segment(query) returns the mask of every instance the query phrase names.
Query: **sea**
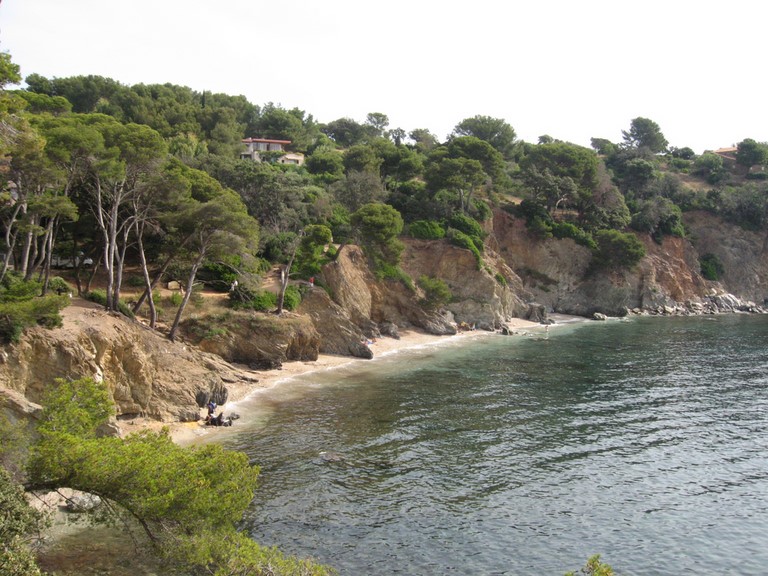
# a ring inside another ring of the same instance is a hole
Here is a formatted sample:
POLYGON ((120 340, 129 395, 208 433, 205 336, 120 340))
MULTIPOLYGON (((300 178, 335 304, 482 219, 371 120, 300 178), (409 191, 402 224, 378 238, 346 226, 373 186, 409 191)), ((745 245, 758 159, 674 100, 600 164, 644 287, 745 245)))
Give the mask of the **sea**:
POLYGON ((287 380, 237 406, 242 416, 221 440, 227 447, 244 451, 260 469, 260 487, 241 527, 258 542, 335 567, 341 575, 559 575, 579 568, 595 553, 622 576, 768 574, 768 315, 734 315, 652 318, 559 324, 510 336, 487 334, 457 338, 287 380))

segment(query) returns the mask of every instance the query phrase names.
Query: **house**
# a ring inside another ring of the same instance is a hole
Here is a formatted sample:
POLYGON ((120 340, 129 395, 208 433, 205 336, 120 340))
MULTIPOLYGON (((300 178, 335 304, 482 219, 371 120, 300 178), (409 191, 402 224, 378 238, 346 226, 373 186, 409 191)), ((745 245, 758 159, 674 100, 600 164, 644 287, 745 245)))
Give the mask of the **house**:
POLYGON ((285 148, 291 144, 291 141, 259 138, 247 138, 242 140, 246 148, 240 155, 240 159, 249 159, 255 162, 260 162, 273 156, 275 162, 283 164, 302 165, 304 162, 304 154, 292 152, 287 152, 285 148), (265 157, 261 157, 263 153, 265 157), (270 154, 264 154, 265 152, 270 154))
POLYGON ((726 147, 717 149, 712 152, 724 158, 731 159, 735 161, 736 159, 736 154, 738 151, 738 147, 733 146, 731 147, 726 147))

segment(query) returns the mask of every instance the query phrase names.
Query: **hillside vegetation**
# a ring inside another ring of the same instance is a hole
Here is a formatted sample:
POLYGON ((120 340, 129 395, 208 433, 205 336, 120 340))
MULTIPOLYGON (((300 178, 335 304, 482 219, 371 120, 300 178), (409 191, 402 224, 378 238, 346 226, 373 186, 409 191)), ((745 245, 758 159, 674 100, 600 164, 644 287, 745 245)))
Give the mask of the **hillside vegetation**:
POLYGON ((18 482, 33 488, 73 487, 95 494, 139 523, 159 553, 198 574, 327 574, 331 570, 260 548, 234 529, 253 491, 258 471, 240 455, 212 448, 186 452, 173 446, 165 434, 134 435, 125 441, 102 434, 110 416, 148 412, 158 386, 168 400, 152 415, 162 418, 179 402, 178 418, 197 417, 200 401, 225 392, 221 364, 175 343, 177 354, 202 372, 167 376, 178 385, 171 392, 158 367, 161 344, 181 339, 231 362, 275 366, 287 359, 314 359, 319 352, 372 357, 360 337, 397 336, 398 326, 415 326, 435 334, 453 333, 458 323, 493 330, 514 315, 543 320, 548 309, 572 313, 627 313, 629 308, 665 307, 729 287, 750 297, 763 295, 768 269, 762 250, 768 219, 768 144, 747 138, 732 149, 695 154, 689 147, 671 146, 654 120, 633 118, 619 143, 596 137, 590 149, 544 135, 535 143, 521 141, 507 120, 480 115, 458 121, 451 135, 442 142, 425 128, 390 127, 386 113, 372 112, 361 122, 345 117, 322 124, 305 111, 167 84, 125 86, 104 77, 45 78, 31 73, 23 90, 7 90, 22 78, 10 55, 0 53, 0 325, 5 379, 18 387, 2 398, 24 405, 18 397, 30 390, 45 406, 33 417, 41 421, 22 449, 10 441, 15 420, 0 412, 1 457, 9 473, 0 474, 0 496, 12 512, 0 525, 8 537, 0 558, 4 574, 39 574, 25 539, 42 521, 25 506, 18 482), (78 333, 76 342, 41 338, 38 326, 57 328, 71 292, 97 303, 112 317, 140 317, 144 326, 111 327, 112 339, 95 330, 78 333), (246 137, 279 141, 284 148, 242 158, 246 137), (78 366, 118 381, 99 383, 72 372, 78 366), (188 489, 193 483, 223 497, 226 507, 188 489), (65 380, 40 382, 40 373, 56 369, 65 380), (215 472, 228 468, 239 485, 215 472))
MULTIPOLYGON (((524 220, 530 233, 539 238, 569 238, 592 251, 594 270, 632 268, 646 253, 637 237, 647 235, 659 244, 665 236, 685 237, 684 212, 703 210, 752 231, 765 229, 768 145, 748 138, 729 151, 696 155, 690 148, 670 146, 656 122, 642 117, 632 120, 620 143, 594 137, 590 149, 542 135, 536 144, 518 140, 513 127, 503 119, 479 115, 459 121, 447 141, 441 142, 425 128, 407 130, 390 127, 386 113, 373 112, 362 123, 346 117, 322 124, 304 110, 252 104, 243 97, 199 92, 171 84, 125 86, 104 77, 45 78, 31 73, 25 90, 3 92, 3 169, 7 177, 1 203, 4 246, 0 282, 12 271, 26 280, 40 280, 45 295, 53 265, 62 259, 75 267, 75 289, 83 295, 89 292, 87 261, 105 272, 104 306, 119 311, 127 266, 138 267, 145 294, 132 305, 134 314, 144 306, 152 327, 157 322, 153 298, 159 283, 177 279, 183 287, 202 284, 225 291, 238 281, 237 306, 282 310, 285 303, 281 288, 274 303, 261 284, 273 264, 283 268, 283 290, 290 279, 309 281, 347 243, 360 243, 378 277, 414 282, 402 273, 400 236, 448 240, 482 258, 491 210, 501 208, 524 220), (284 151, 263 153, 260 162, 240 158, 246 136, 291 142, 284 151), (303 166, 278 163, 285 151, 305 154, 303 166)), ((714 281, 722 273, 717 254, 702 255, 702 274, 714 281)), ((168 336, 174 339, 192 291, 186 290, 170 325, 168 336)), ((6 53, 4 85, 19 79, 19 73, 6 53)))

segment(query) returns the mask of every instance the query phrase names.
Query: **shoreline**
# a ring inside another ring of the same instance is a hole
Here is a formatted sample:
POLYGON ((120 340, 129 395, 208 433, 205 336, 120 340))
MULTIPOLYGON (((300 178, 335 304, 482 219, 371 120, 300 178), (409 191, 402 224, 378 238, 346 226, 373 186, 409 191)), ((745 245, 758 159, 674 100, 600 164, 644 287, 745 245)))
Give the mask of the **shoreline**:
MULTIPOLYGON (((498 332, 476 330, 460 332, 456 334, 440 336, 412 330, 402 331, 399 339, 383 337, 370 344, 375 356, 369 359, 324 354, 320 354, 316 361, 292 361, 284 363, 281 369, 248 372, 259 381, 228 383, 229 397, 226 403, 219 407, 227 415, 231 414, 241 403, 252 400, 262 391, 271 389, 295 378, 319 372, 329 371, 356 365, 364 366, 379 359, 387 358, 402 352, 422 348, 427 348, 455 342, 462 339, 500 336, 498 332)), ((225 433, 236 427, 211 427, 204 425, 202 420, 205 410, 200 408, 201 420, 186 422, 159 422, 146 419, 131 421, 121 425, 121 436, 144 430, 160 430, 166 427, 174 443, 185 446, 193 445, 206 440, 213 434, 225 433)), ((505 323, 510 328, 514 330, 544 331, 547 326, 557 326, 583 320, 585 318, 562 316, 557 315, 555 324, 549 325, 517 318, 513 318, 505 323)))

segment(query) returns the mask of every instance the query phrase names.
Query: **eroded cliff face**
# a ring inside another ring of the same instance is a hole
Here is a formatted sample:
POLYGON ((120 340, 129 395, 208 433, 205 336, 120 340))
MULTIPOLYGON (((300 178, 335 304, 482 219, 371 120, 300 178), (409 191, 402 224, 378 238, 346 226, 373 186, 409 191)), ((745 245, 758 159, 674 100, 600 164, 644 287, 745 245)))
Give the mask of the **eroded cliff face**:
POLYGON ((684 221, 692 241, 700 255, 713 254, 723 263, 724 273, 721 283, 726 290, 742 298, 752 300, 761 305, 768 296, 768 236, 765 231, 759 232, 748 231, 729 223, 724 222, 705 212, 690 212, 684 214, 684 221))
POLYGON ((475 325, 479 328, 490 330, 497 329, 508 319, 525 315, 530 297, 520 278, 490 246, 486 247, 483 256, 483 263, 479 264, 471 251, 451 245, 448 241, 429 241, 410 239, 406 243, 407 248, 403 256, 402 268, 415 280, 424 275, 445 280, 453 296, 445 308, 453 314, 456 321, 475 325))
POLYGON ((335 302, 348 313, 349 319, 366 334, 384 332, 382 326, 394 325, 403 328, 418 328, 433 334, 451 334, 456 332, 455 322, 466 322, 480 328, 492 330, 499 327, 507 319, 523 315, 528 307, 519 294, 526 293, 519 278, 492 249, 484 254, 484 265, 480 266, 471 252, 451 245, 445 240, 428 241, 405 239, 406 248, 403 254, 401 268, 416 282, 421 275, 443 279, 453 294, 452 301, 439 311, 426 310, 420 302, 424 295, 416 285, 412 290, 397 280, 377 280, 368 267, 362 250, 355 246, 345 246, 336 261, 323 268, 323 276, 335 302))
MULTIPOLYGON (((535 309, 589 316, 596 312, 621 316, 629 309, 667 307, 725 292, 763 304, 768 280, 767 236, 726 224, 705 213, 685 213, 689 238, 665 238, 660 245, 642 236, 648 255, 629 271, 589 274, 590 251, 569 239, 540 241, 529 234, 523 221, 497 210, 487 228, 489 235, 480 265, 472 253, 443 241, 405 240, 402 268, 415 281, 423 275, 444 280, 454 296, 444 310, 424 310, 421 290, 393 280, 378 280, 369 268, 361 248, 345 245, 336 261, 322 270, 323 287, 310 288, 296 314, 274 315, 226 312, 221 317, 191 318, 182 323, 183 343, 175 343, 135 322, 105 313, 100 307, 77 299, 64 312, 64 328, 29 330, 18 344, 0 348, 0 407, 15 420, 34 418, 45 387, 56 378, 92 377, 107 382, 121 417, 140 415, 163 421, 197 420, 201 398, 214 397, 221 403, 227 399, 228 384, 257 379, 253 370, 275 367, 288 360, 315 360, 319 352, 370 358, 373 354, 363 339, 384 334, 396 337, 399 329, 418 328, 433 334, 453 334, 459 321, 484 329, 497 329, 510 317, 525 317, 535 309), (704 281, 699 272, 699 256, 709 253, 716 255, 726 268, 721 282, 704 281)), ((740 309, 731 297, 722 297, 722 308, 740 309)))
POLYGON ((768 283, 768 260, 765 234, 757 234, 723 222, 707 213, 685 213, 685 223, 689 231, 688 238, 665 237, 659 245, 647 235, 638 235, 646 249, 646 255, 638 265, 630 270, 589 274, 591 252, 570 239, 537 239, 528 232, 522 219, 517 219, 498 209, 492 221, 490 241, 509 266, 522 278, 524 288, 529 291, 533 299, 558 312, 587 316, 600 312, 610 315, 624 315, 628 309, 650 309, 700 300, 708 294, 725 292, 763 304, 768 283), (705 280, 700 273, 700 257, 707 253, 714 253, 724 265, 725 275, 719 282, 705 280))
POLYGON ((442 316, 434 312, 425 311, 418 303, 418 292, 410 290, 399 281, 391 280, 377 280, 367 265, 367 260, 360 247, 347 245, 340 252, 335 261, 325 266, 322 271, 324 282, 328 287, 333 301, 346 312, 351 322, 358 327, 366 336, 377 336, 383 333, 397 333, 397 328, 419 328, 433 334, 453 334, 457 329, 442 316))

